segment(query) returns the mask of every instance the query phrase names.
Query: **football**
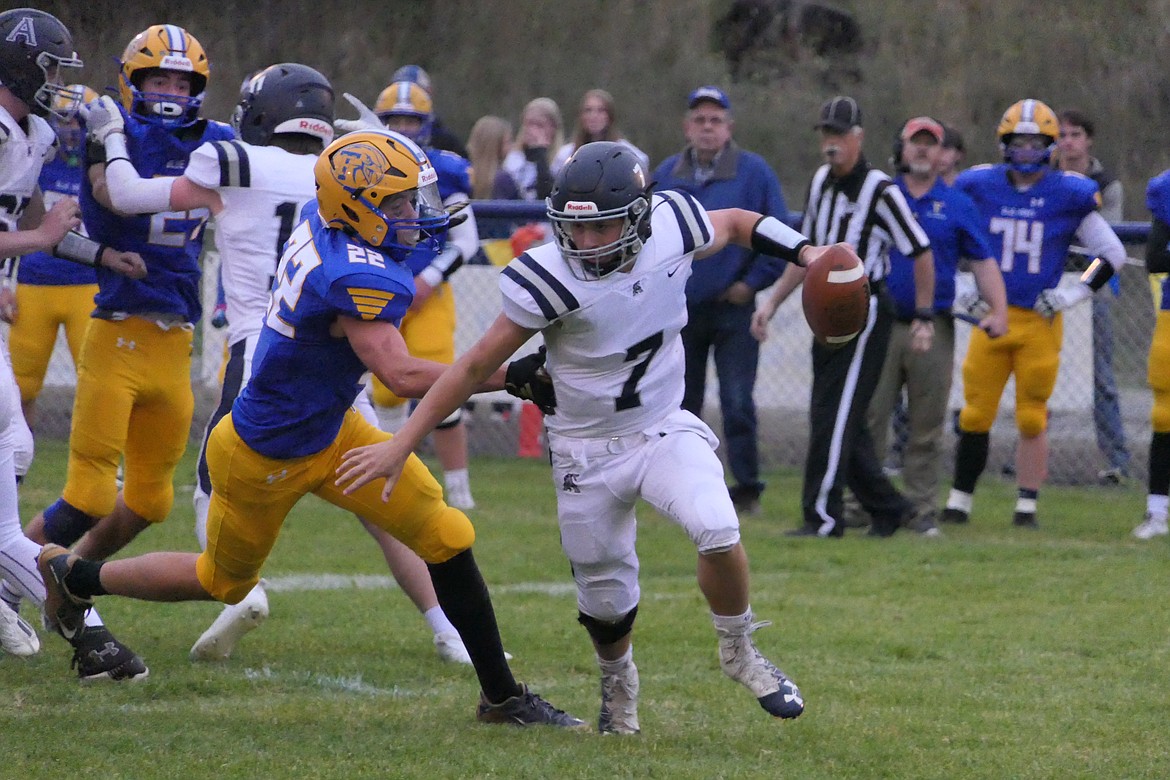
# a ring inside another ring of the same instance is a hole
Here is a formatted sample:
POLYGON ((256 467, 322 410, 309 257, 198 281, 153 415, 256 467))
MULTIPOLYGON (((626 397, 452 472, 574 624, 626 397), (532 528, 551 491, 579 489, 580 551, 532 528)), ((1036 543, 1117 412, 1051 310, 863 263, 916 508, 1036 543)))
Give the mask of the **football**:
POLYGON ((838 243, 831 246, 809 266, 803 284, 802 301, 805 317, 818 343, 831 348, 842 347, 856 337, 864 327, 867 320, 870 294, 868 277, 860 260, 852 247, 844 243, 838 243))

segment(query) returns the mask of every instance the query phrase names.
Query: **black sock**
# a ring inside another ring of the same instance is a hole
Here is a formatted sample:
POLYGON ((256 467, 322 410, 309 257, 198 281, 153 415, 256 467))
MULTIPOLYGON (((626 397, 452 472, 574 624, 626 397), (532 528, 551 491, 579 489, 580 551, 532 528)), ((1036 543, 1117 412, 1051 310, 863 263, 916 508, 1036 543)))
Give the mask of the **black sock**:
POLYGON ((80 598, 89 598, 95 596, 107 595, 107 592, 101 584, 100 579, 100 571, 105 562, 97 562, 79 558, 74 561, 64 580, 65 585, 71 593, 80 598))
POLYGON ((1152 495, 1167 495, 1170 491, 1170 432, 1153 432, 1151 439, 1149 453, 1149 488, 1148 493, 1152 495))
POLYGON ((989 449, 989 433, 977 433, 962 431, 956 452, 953 486, 956 490, 973 495, 978 480, 986 466, 989 449))
POLYGON ((442 564, 427 564, 439 603, 447 617, 457 630, 471 658, 484 695, 492 703, 499 703, 522 692, 522 688, 515 680, 505 658, 501 640, 489 593, 469 548, 442 564))

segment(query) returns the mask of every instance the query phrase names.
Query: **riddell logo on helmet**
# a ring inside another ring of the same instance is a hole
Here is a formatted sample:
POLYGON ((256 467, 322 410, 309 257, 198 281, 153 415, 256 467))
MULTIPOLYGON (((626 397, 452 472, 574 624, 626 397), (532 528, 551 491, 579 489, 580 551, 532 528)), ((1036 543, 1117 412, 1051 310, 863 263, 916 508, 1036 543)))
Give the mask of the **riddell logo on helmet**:
POLYGON ((576 213, 597 213, 598 209, 595 203, 589 202, 568 201, 565 206, 564 211, 576 213))
POLYGON ((195 70, 190 59, 186 57, 173 55, 165 55, 161 61, 159 67, 165 69, 184 71, 191 72, 195 70))

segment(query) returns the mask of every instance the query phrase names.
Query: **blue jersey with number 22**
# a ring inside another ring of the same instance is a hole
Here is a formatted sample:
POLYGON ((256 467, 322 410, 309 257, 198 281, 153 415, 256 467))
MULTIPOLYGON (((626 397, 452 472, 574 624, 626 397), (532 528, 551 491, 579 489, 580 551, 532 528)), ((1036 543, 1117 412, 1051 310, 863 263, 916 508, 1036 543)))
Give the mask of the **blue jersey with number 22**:
POLYGON ((268 310, 254 356, 251 379, 233 405, 232 419, 239 436, 249 447, 267 457, 286 459, 311 455, 325 449, 336 437, 345 414, 361 389, 360 379, 367 369, 344 336, 331 333, 338 317, 385 321, 398 326, 414 296, 413 276, 405 265, 337 229, 325 228, 313 200, 304 208, 308 218, 293 231, 280 261, 268 310))

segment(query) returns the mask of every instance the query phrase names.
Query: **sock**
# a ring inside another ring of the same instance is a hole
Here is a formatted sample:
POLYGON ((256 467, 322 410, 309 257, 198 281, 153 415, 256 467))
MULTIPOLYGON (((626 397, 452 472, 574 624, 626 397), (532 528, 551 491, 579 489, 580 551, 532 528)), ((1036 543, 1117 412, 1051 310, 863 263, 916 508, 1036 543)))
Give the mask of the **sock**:
POLYGON ((953 487, 948 496, 946 504, 946 508, 960 510, 970 515, 973 504, 973 494, 961 491, 953 487))
POLYGON ((100 571, 105 562, 96 562, 80 558, 74 561, 69 571, 64 578, 64 585, 75 595, 81 598, 86 598, 108 594, 100 583, 100 571))
POLYGON ((746 611, 740 615, 726 616, 711 613, 713 622, 717 633, 720 637, 729 636, 740 636, 748 634, 754 619, 750 604, 746 611))
POLYGON ((956 451, 953 487, 958 490, 968 494, 973 494, 977 482, 986 466, 989 449, 989 433, 977 433, 962 431, 956 451))
POLYGON ((1147 512, 1152 518, 1159 519, 1166 519, 1170 510, 1170 496, 1166 495, 1154 495, 1152 494, 1147 497, 1147 512))
POLYGON ((626 670, 632 662, 632 642, 621 658, 614 660, 605 660, 598 656, 598 664, 603 676, 608 676, 621 673, 626 670))
POLYGON ((484 695, 489 702, 496 704, 522 693, 523 689, 514 678, 505 658, 501 640, 489 593, 470 549, 440 564, 427 564, 440 605, 448 618, 458 631, 471 658, 484 695))
POLYGON ((436 606, 429 609, 424 613, 424 617, 432 631, 434 635, 458 633, 456 629, 451 623, 440 606, 436 606))
POLYGON ((1159 432, 1155 431, 1151 437, 1149 452, 1149 494, 1165 496, 1170 493, 1170 432, 1159 432))
POLYGON ((1029 514, 1035 514, 1037 506, 1038 490, 1032 490, 1023 488, 1019 488, 1017 501, 1015 509, 1016 513, 1029 514))
POLYGON ((467 468, 444 471, 444 485, 449 491, 458 488, 469 489, 469 473, 467 468))

